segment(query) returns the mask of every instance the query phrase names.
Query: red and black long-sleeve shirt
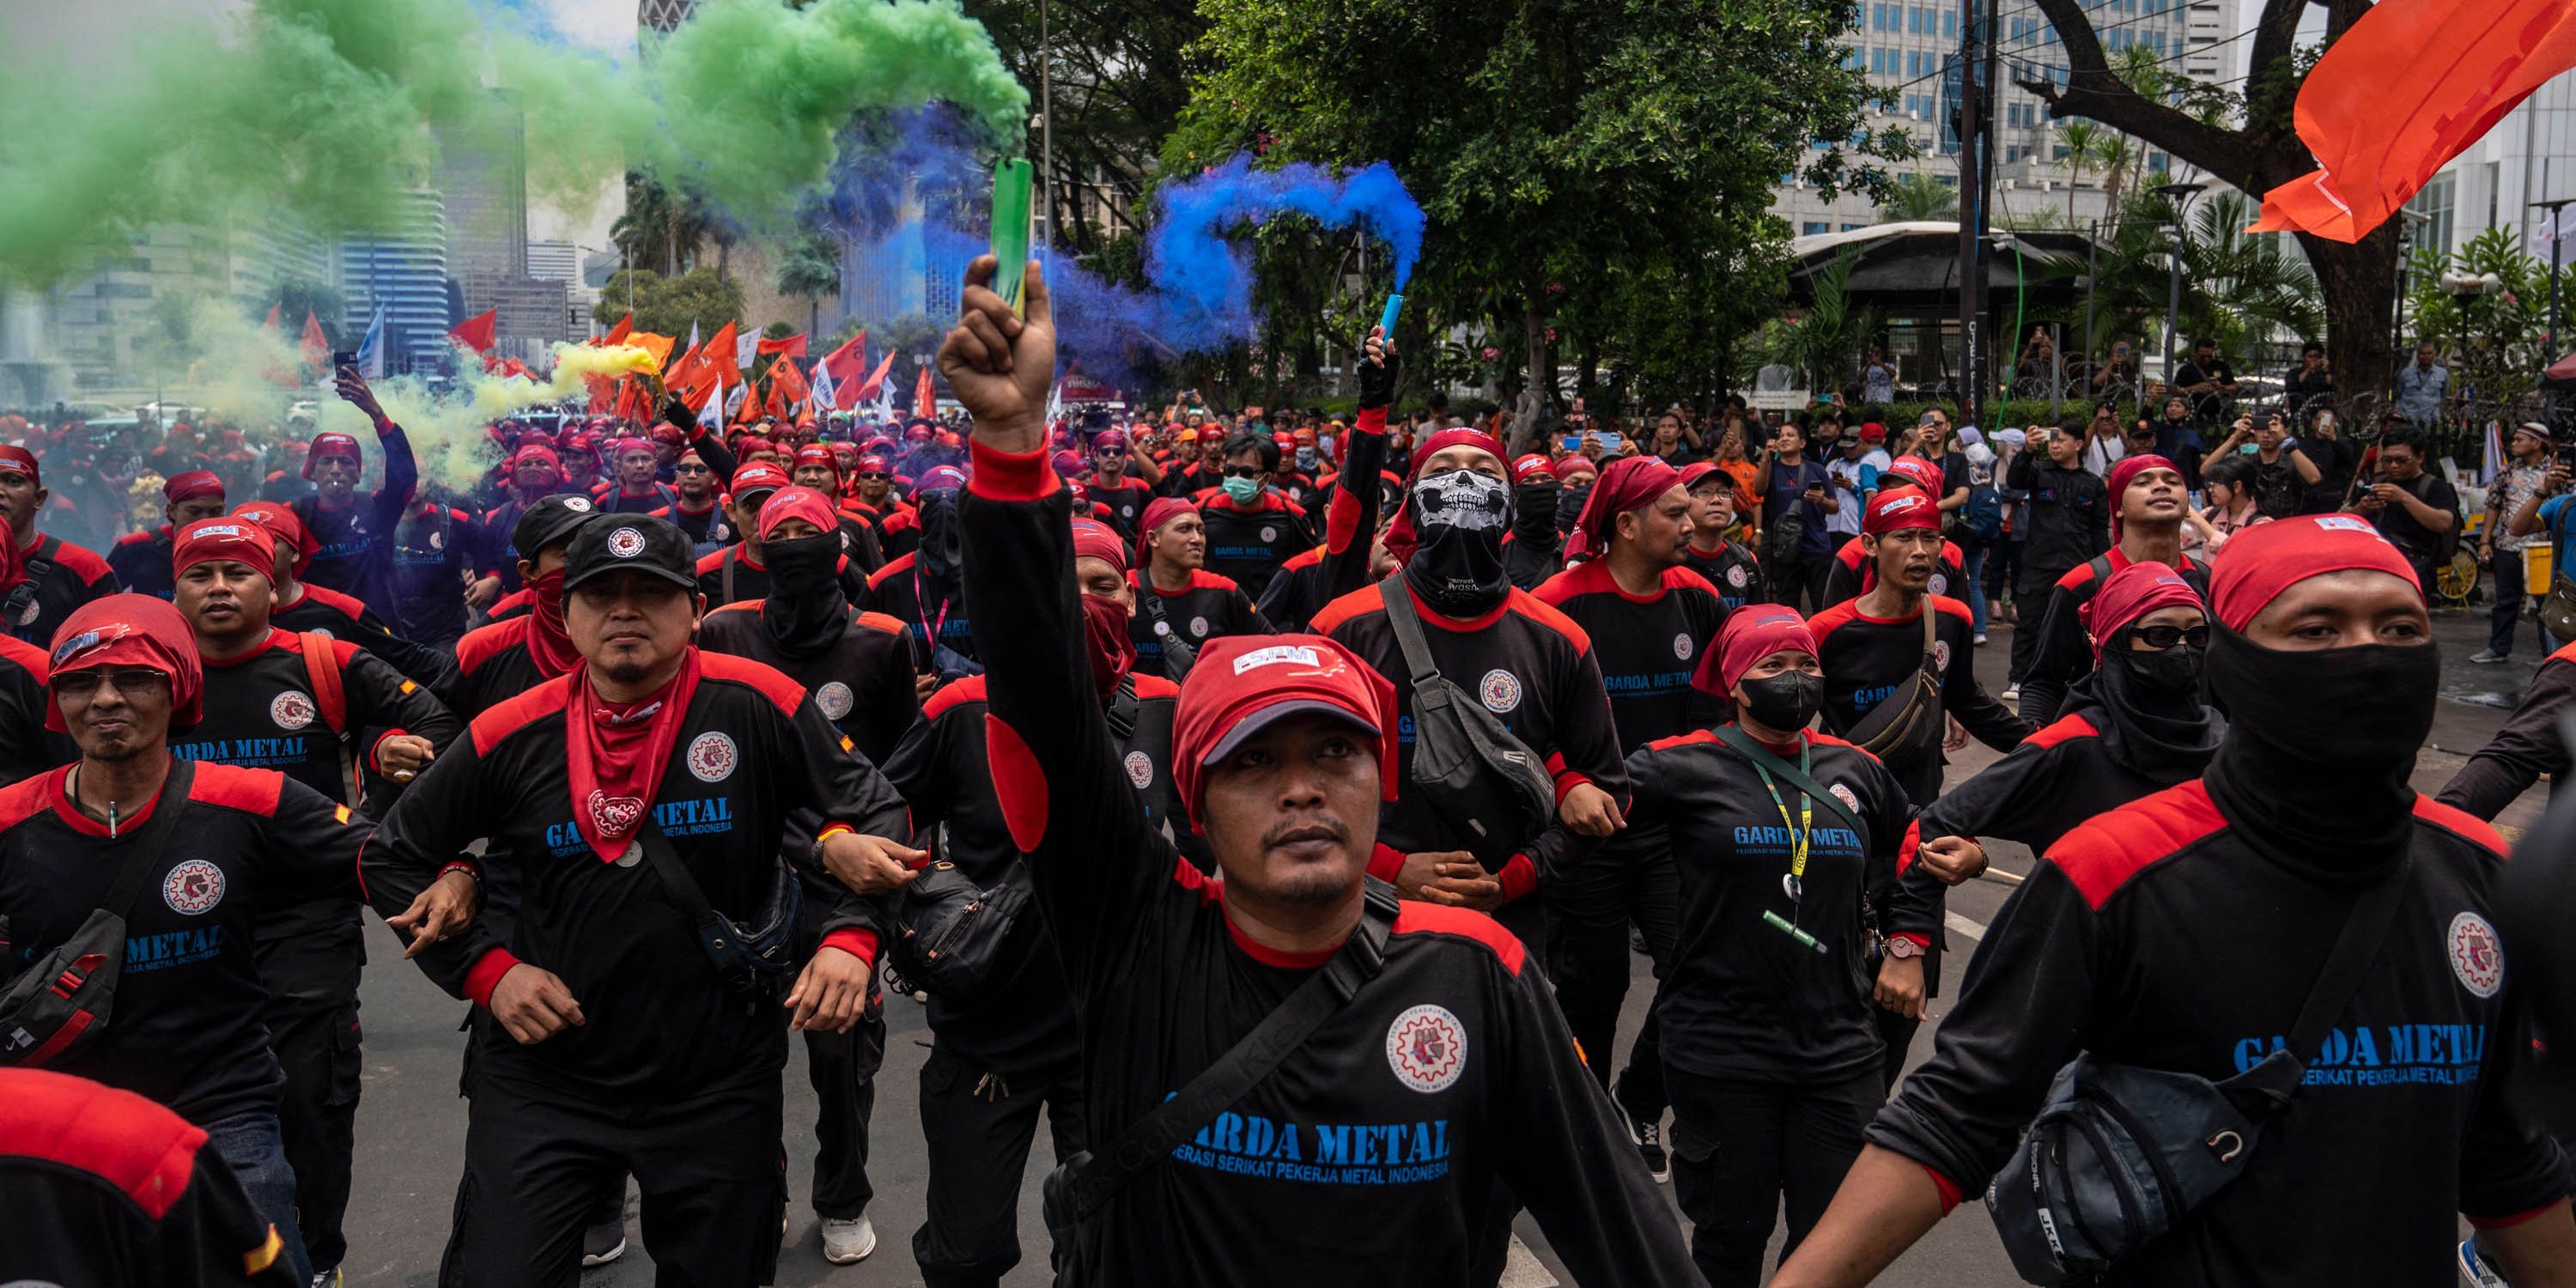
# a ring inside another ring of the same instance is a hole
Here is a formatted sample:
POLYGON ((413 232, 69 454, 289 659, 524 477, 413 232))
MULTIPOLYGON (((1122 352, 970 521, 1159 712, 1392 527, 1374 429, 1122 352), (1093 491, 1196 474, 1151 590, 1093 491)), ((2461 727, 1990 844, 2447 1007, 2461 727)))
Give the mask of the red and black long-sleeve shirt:
MULTIPOLYGON (((1555 780, 1558 801, 1579 784, 1589 783, 1619 798, 1627 791, 1619 737, 1590 636, 1562 612, 1514 587, 1494 609, 1463 623, 1441 616, 1414 595, 1414 605, 1435 663, 1443 676, 1475 696, 1545 763, 1555 780)), ((1393 684, 1397 696, 1400 764, 1389 771, 1410 782, 1413 748, 1411 673, 1387 619, 1379 589, 1372 585, 1339 599, 1318 616, 1312 628, 1345 646, 1393 684)), ((1518 932, 1535 933, 1535 907, 1512 907, 1535 888, 1539 878, 1562 867, 1572 856, 1570 837, 1560 829, 1546 829, 1496 871, 1508 901, 1501 918, 1518 932)), ((1471 850, 1466 838, 1418 793, 1403 793, 1381 813, 1378 841, 1402 853, 1471 850)))
POLYGON ((903 641, 904 623, 879 612, 853 612, 839 644, 821 653, 792 659, 781 652, 759 617, 765 600, 738 602, 707 613, 699 622, 698 645, 710 651, 747 657, 778 670, 805 688, 823 715, 856 743, 856 749, 874 765, 884 766, 921 713, 911 663, 903 641))
MULTIPOLYGON (((1921 612, 1936 612, 1933 651, 1942 680, 1942 709, 1985 745, 2008 752, 2031 731, 2028 724, 1985 692, 1973 672, 1972 613, 1965 603, 1942 596, 1926 596, 1915 612, 1893 620, 1860 614, 1857 599, 1831 606, 1809 620, 1825 679, 1823 714, 1826 729, 1847 735, 1872 708, 1900 692, 1918 671, 1925 651, 1921 612)), ((1943 757, 1937 736, 1929 741, 1929 752, 1891 758, 1887 766, 1917 803, 1929 803, 1939 792, 1943 757)))
POLYGON ((0 1274, 13 1284, 148 1284, 158 1288, 300 1288, 273 1224, 259 1212, 204 1130, 144 1097, 90 1080, 41 1069, 0 1069, 0 1209, 11 1213, 11 1229, 0 1241, 0 1274))
MULTIPOLYGON (((1876 580, 1875 566, 1863 551, 1861 542, 1856 537, 1836 550, 1827 574, 1823 602, 1828 605, 1839 605, 1850 601, 1874 587, 1876 580)), ((1945 595, 1952 589, 1967 590, 1964 574, 1964 554, 1955 544, 1945 540, 1933 573, 1927 585, 1927 594, 1945 595)))
POLYGON ((1195 502, 1205 527, 1206 571, 1231 579, 1239 585, 1267 587, 1280 567, 1296 554, 1317 542, 1305 512, 1275 489, 1266 488, 1253 504, 1238 508, 1220 488, 1200 493, 1195 502))
POLYGON ((1711 553, 1694 544, 1685 547, 1683 567, 1700 574, 1716 591, 1730 611, 1740 608, 1761 589, 1761 575, 1758 557, 1751 548, 1741 543, 1728 541, 1711 553))
POLYGON ((1726 718, 1724 701, 1694 689, 1691 682, 1701 657, 1724 623, 1728 610, 1718 592, 1696 573, 1679 566, 1665 569, 1655 590, 1644 596, 1633 596, 1619 586, 1604 560, 1592 560, 1557 574, 1533 592, 1538 599, 1560 610, 1591 638, 1622 748, 1634 749, 1726 718))
MULTIPOLYGON (((2068 688, 2095 668, 2095 658, 2080 612, 2108 578, 2134 561, 2115 544, 2109 551, 2062 575, 2052 588, 2038 626, 2039 635, 2021 686, 2021 710, 2037 722, 2053 721, 2062 709, 2068 688)), ((2208 594, 2209 569, 2183 555, 2175 570, 2205 602, 2208 594)))
POLYGON ((2552 800, 2566 780, 2571 766, 2570 752, 2557 724, 2576 697, 2576 643, 2569 643, 2548 656, 2537 669, 2520 703, 2493 737, 2469 757, 2469 761, 2440 792, 2440 801, 2482 819, 2491 820, 2543 774, 2550 775, 2552 800))
POLYGON ((173 529, 168 523, 155 528, 123 535, 107 552, 106 562, 124 590, 169 600, 175 597, 175 577, 173 569, 173 529))
MULTIPOLYGON (((431 978, 482 1005, 509 968, 524 961, 558 975, 582 1008, 587 1022, 531 1047, 500 1034, 483 1049, 484 1069, 611 1102, 669 1100, 777 1076, 786 1056, 784 1009, 745 999, 715 973, 687 917, 636 848, 634 866, 601 861, 576 825, 565 744, 569 685, 589 681, 575 670, 483 712, 396 804, 360 865, 367 896, 379 909, 405 907, 470 840, 496 839, 491 862, 515 867, 520 904, 505 943, 483 921, 422 954, 431 978)), ((701 652, 700 675, 649 811, 716 911, 752 921, 769 899, 790 810, 810 809, 828 822, 887 837, 904 834, 903 803, 792 680, 749 659, 701 652)), ((789 851, 826 944, 875 959, 876 913, 805 854, 789 851)))
MULTIPOLYGON (((1501 1241, 1491 1200, 1498 1182, 1534 1214, 1556 1253, 1586 1285, 1696 1283, 1680 1239, 1518 942, 1482 914, 1406 902, 1387 945, 1383 970, 1257 1086, 1186 1145, 1120 1190, 1099 1218, 1107 1282, 1311 1285, 1320 1279, 1462 1285, 1478 1249, 1501 1241), (1247 1259, 1243 1253, 1283 1228, 1357 1228, 1402 1229, 1403 1239, 1321 1240, 1293 1259, 1247 1259)), ((1081 1009, 1087 1119, 1095 1141, 1110 1142, 1249 1032, 1324 960, 1265 950, 1232 929, 1221 894, 1146 823, 1091 692, 1074 594, 1067 496, 1039 454, 1011 457, 983 449, 962 505, 969 606, 985 624, 990 748, 1000 815, 1027 858, 1037 897, 1081 1009)))
POLYGON ((326 587, 300 583, 298 597, 293 603, 271 608, 271 626, 293 633, 316 632, 349 642, 389 663, 397 673, 417 682, 445 700, 452 695, 457 673, 453 658, 441 650, 397 636, 376 613, 352 597, 326 587))
MULTIPOLYGON (((2055 843, 1986 931, 1928 1062, 1914 1070, 1868 1131, 1869 1140, 1926 1165, 1950 1198, 1979 1189, 2006 1161, 2060 1069, 2081 1051, 2112 1062, 2228 1079, 2281 1046, 2358 896, 2359 881, 2336 884, 2297 873, 2238 838, 2197 780, 2154 794, 2081 825, 2055 843)), ((2411 840, 2412 869, 2394 922, 2294 1099, 2267 1123, 2253 1164, 2166 1237, 2148 1245, 2105 1282, 2183 1288, 2249 1288, 2290 1283, 2439 1284, 2455 1274, 2456 1220, 2505 1221, 2566 1204, 2571 1179, 2559 1147, 2523 1124, 2505 1102, 2497 1075, 2519 1032, 2506 1007, 2510 967, 2492 923, 2505 846, 2491 827, 2420 797, 2411 840)))
POLYGON ((1329 499, 1325 512, 1325 541, 1291 557, 1262 589, 1257 604, 1264 618, 1280 631, 1305 632, 1314 616, 1335 599, 1370 584, 1376 524, 1384 497, 1378 484, 1387 447, 1385 431, 1386 408, 1361 408, 1356 418, 1341 471, 1323 485, 1329 499))
POLYGON ((14 604, 25 601, 13 620, 1 624, 10 634, 41 647, 49 647, 55 630, 77 608, 92 600, 120 592, 121 588, 110 565, 95 552, 47 534, 19 552, 32 581, 22 595, 15 591, 0 597, 14 604))
POLYGON ((2164 785, 2117 762, 2106 749, 2099 729, 2082 714, 2071 714, 2035 731, 2000 759, 1924 807, 1918 821, 1919 836, 1907 838, 1908 858, 1918 843, 1949 836, 1991 837, 2019 842, 2040 853, 2081 823, 2159 790, 2164 785))
POLYGON ((393 544, 399 524, 414 499, 418 480, 417 462, 403 430, 389 421, 379 421, 375 429, 384 455, 383 485, 371 493, 352 496, 348 504, 326 509, 318 493, 288 503, 316 544, 309 564, 298 579, 341 592, 361 601, 381 618, 400 619, 400 606, 395 588, 393 544))
POLYGON ((12 636, 0 635, 0 786, 6 786, 77 758, 77 751, 66 736, 45 729, 50 658, 46 651, 12 636))
POLYGON ((1271 633, 1272 628, 1234 580, 1201 570, 1193 570, 1187 588, 1168 592, 1153 584, 1144 572, 1130 571, 1129 578, 1138 602, 1130 621, 1130 635, 1138 653, 1136 668, 1147 673, 1168 674, 1163 638, 1156 626, 1166 627, 1194 653, 1210 640, 1230 635, 1271 633))
MULTIPOLYGON (((150 1097, 200 1125, 240 1113, 276 1110, 284 1081, 261 1018, 268 999, 252 953, 264 905, 355 897, 358 852, 374 828, 365 818, 274 771, 199 763, 178 823, 125 914, 127 935, 112 1015, 96 1041, 47 1067, 150 1097)), ((165 802, 147 801, 111 829, 81 812, 66 791, 69 766, 0 790, 0 917, 6 917, 12 974, 66 942, 100 904, 136 843, 136 833, 165 802)))

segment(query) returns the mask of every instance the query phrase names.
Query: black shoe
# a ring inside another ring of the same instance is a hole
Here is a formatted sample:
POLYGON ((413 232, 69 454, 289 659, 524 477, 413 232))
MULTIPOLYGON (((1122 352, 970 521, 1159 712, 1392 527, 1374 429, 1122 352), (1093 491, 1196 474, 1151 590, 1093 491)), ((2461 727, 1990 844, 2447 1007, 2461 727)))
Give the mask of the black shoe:
POLYGON ((618 1219, 589 1226, 584 1231, 582 1265, 586 1267, 606 1265, 619 1259, 627 1249, 627 1241, 622 1213, 618 1219))
POLYGON ((1660 1118, 1650 1119, 1637 1117, 1614 1094, 1611 1098, 1614 1107, 1639 1152, 1651 1178, 1658 1184, 1668 1184, 1671 1176, 1669 1155, 1661 1139, 1660 1118))

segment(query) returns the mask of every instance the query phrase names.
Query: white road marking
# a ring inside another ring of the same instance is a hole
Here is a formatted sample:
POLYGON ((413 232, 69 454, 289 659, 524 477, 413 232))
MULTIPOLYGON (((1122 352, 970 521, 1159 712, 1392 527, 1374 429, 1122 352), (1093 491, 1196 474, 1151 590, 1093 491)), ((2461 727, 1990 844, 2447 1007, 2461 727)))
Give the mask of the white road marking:
POLYGON ((1972 941, 1980 941, 1987 928, 1985 924, 1970 919, 1956 912, 1945 912, 1945 924, 1948 929, 1972 941))
POLYGON ((1506 1264, 1497 1282, 1497 1288, 1556 1288, 1560 1283, 1515 1233, 1509 1244, 1506 1264))

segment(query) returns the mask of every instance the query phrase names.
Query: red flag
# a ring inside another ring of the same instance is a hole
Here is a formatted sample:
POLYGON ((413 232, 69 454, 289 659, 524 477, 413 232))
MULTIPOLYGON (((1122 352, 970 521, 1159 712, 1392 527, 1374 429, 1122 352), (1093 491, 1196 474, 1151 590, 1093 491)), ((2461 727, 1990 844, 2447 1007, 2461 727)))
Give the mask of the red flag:
POLYGON ((467 346, 479 354, 488 355, 496 340, 497 307, 457 325, 448 332, 449 337, 467 346))
POLYGON ((703 359, 708 365, 708 369, 720 376, 725 385, 740 385, 744 379, 738 363, 739 341, 734 323, 728 322, 707 340, 703 348, 703 359))
POLYGON ((876 399, 880 394, 895 357, 890 350, 863 383, 848 399, 848 405, 855 406, 858 402, 876 399))
POLYGON ((853 394, 861 383, 866 366, 864 358, 867 334, 863 328, 848 341, 824 356, 819 365, 829 376, 835 391, 835 401, 841 408, 850 405, 853 394))
POLYGON ((313 312, 309 308, 299 344, 301 361, 307 369, 319 372, 327 372, 330 354, 330 345, 313 312))
POLYGON ((619 418, 641 424, 651 420, 654 414, 651 396, 640 377, 630 375, 622 379, 615 414, 619 418))
POLYGON ((282 301, 273 303, 262 326, 271 333, 282 335, 281 322, 282 301))
POLYGON ((2576 8, 2561 0, 2381 0, 2350 26, 2328 49, 2302 84, 2294 109, 2295 127, 2322 167, 2265 193, 2262 216, 2248 231, 2302 230, 2337 241, 2356 242, 2383 223, 2447 163, 2471 146, 2537 87, 2576 65, 2576 8))
POLYGON ((920 369, 915 389, 915 416, 926 419, 935 419, 937 414, 935 389, 930 368, 925 365, 920 369))
POLYGON ((520 360, 513 358, 501 360, 498 373, 505 378, 512 377, 526 378, 533 380, 534 376, 520 360))
POLYGON ((583 377, 588 394, 587 411, 593 414, 611 414, 619 392, 616 379, 600 374, 587 374, 583 377))
POLYGON ((774 395, 779 397, 780 406, 810 400, 811 388, 806 378, 790 356, 781 355, 771 366, 769 376, 774 395))
POLYGON ((805 358, 807 354, 807 336, 800 334, 783 339, 775 340, 764 338, 757 341, 756 355, 783 355, 794 358, 805 358))
POLYGON ((630 311, 603 336, 592 343, 603 347, 615 346, 625 342, 633 328, 634 316, 630 311))

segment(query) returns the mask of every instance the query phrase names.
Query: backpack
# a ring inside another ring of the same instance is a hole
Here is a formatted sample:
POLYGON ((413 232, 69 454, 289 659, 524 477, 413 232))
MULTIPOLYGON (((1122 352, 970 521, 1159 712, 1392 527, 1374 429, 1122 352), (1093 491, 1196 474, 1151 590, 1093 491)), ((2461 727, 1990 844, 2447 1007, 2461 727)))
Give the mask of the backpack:
POLYGON ((1997 542, 2004 536, 2004 505, 1999 491, 1992 480, 1990 471, 1984 481, 1973 484, 1963 511, 1965 529, 1980 542, 1997 542))

